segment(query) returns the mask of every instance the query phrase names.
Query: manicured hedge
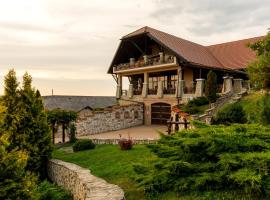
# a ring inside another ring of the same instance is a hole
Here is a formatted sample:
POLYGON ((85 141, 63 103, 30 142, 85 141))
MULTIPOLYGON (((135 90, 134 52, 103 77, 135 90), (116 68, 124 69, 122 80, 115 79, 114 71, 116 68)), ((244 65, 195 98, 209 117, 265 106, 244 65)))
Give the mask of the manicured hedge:
POLYGON ((138 165, 134 165, 134 169, 137 174, 137 180, 147 194, 152 195, 173 190, 181 194, 203 192, 213 192, 213 194, 223 192, 235 193, 241 196, 250 197, 250 199, 270 199, 270 129, 259 125, 233 125, 231 126, 213 126, 197 129, 183 131, 172 136, 163 136, 157 144, 148 145, 149 147, 159 158, 150 166, 138 165))
POLYGON ((77 140, 72 147, 73 147, 73 151, 76 152, 86 150, 93 149, 95 148, 95 144, 91 141, 93 140, 87 139, 83 139, 81 140, 77 140))
POLYGON ((216 124, 223 124, 228 125, 232 123, 246 123, 247 121, 247 119, 246 114, 241 104, 237 103, 233 103, 235 104, 229 104, 225 106, 220 110, 218 112, 214 118, 213 123, 216 124))

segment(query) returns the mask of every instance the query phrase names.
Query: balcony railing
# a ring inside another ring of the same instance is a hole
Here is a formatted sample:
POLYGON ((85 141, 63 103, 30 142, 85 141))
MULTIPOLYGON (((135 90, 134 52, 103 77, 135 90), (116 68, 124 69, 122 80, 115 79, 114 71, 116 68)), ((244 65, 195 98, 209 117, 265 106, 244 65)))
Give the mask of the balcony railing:
POLYGON ((175 88, 164 88, 163 90, 163 94, 175 94, 176 90, 175 88))
POLYGON ((148 89, 148 94, 151 95, 156 95, 157 93, 157 89, 148 89))
POLYGON ((142 90, 140 89, 134 89, 133 92, 134 95, 141 95, 142 94, 142 90))
POLYGON ((161 53, 157 55, 148 56, 144 56, 144 58, 136 61, 135 62, 134 58, 131 58, 129 63, 122 63, 114 66, 113 70, 116 71, 138 68, 142 67, 159 65, 163 64, 167 64, 176 62, 176 60, 175 56, 165 54, 161 53))

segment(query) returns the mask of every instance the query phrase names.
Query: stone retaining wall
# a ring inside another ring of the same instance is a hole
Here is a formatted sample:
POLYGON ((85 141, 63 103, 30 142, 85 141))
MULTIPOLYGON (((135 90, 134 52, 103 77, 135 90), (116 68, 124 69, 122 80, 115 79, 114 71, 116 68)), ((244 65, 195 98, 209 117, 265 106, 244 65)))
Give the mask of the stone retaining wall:
POLYGON ((51 159, 48 164, 48 176, 50 180, 70 191, 73 195, 73 200, 124 200, 124 192, 119 186, 107 183, 106 181, 100 178, 93 176, 88 169, 81 168, 80 166, 70 163, 55 159, 51 159))
POLYGON ((101 111, 95 111, 82 114, 84 115, 79 115, 79 118, 76 124, 77 126, 77 132, 78 136, 90 135, 104 132, 118 130, 123 129, 135 126, 142 125, 143 123, 143 104, 132 104, 130 105, 114 106, 110 108, 106 108, 105 110, 101 111))
MULTIPOLYGON (((98 144, 109 144, 118 145, 118 144, 121 139, 92 139, 93 143, 98 144)), ((142 140, 137 139, 133 140, 135 139, 132 139, 132 143, 135 145, 136 144, 154 144, 158 142, 158 140, 140 139, 142 140)))

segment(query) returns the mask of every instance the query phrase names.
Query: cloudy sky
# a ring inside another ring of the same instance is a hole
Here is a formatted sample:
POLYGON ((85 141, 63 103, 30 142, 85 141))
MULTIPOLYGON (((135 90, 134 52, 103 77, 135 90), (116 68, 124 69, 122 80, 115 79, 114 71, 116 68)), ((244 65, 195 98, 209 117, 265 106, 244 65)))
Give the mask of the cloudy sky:
POLYGON ((52 87, 55 94, 70 95, 115 95, 115 83, 112 77, 106 73, 121 37, 126 34, 146 25, 201 44, 211 44, 257 36, 264 35, 270 26, 270 0, 233 0, 229 1, 219 0, 76 0, 0 0, 0 79, 1 83, 0 94, 3 94, 3 77, 10 68, 14 68, 20 77, 27 70, 33 77, 35 87, 41 90, 43 95, 51 94, 52 87))

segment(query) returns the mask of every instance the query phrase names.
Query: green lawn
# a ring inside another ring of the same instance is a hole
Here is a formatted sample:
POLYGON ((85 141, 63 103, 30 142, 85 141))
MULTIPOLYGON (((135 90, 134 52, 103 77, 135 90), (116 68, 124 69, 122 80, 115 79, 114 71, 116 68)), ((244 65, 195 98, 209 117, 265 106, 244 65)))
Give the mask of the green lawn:
MULTIPOLYGON (((94 150, 90 150, 73 153, 70 150, 70 146, 64 145, 66 146, 62 148, 58 147, 53 153, 53 157, 59 159, 77 164, 85 168, 90 169, 93 174, 106 180, 110 183, 117 184, 125 191, 125 195, 127 200, 141 200, 145 199, 142 189, 139 189, 137 184, 134 179, 135 174, 133 170, 132 165, 136 163, 143 163, 146 165, 150 165, 153 160, 155 159, 155 155, 151 153, 147 147, 143 145, 135 145, 132 150, 124 151, 120 150, 117 145, 98 145, 94 150)), ((158 197, 157 199, 171 200, 178 199, 174 193, 169 193, 158 197)))

